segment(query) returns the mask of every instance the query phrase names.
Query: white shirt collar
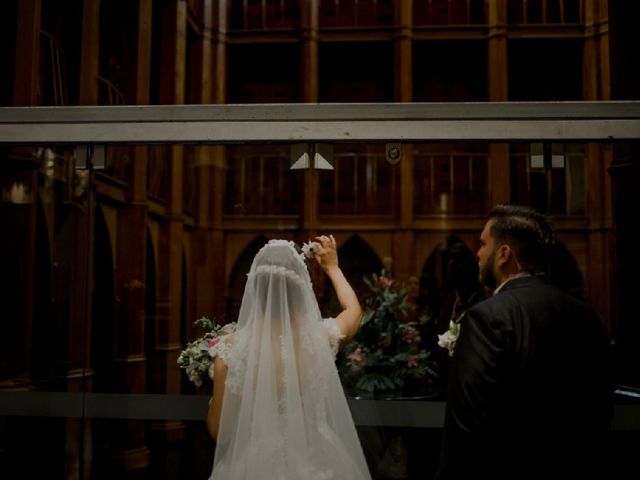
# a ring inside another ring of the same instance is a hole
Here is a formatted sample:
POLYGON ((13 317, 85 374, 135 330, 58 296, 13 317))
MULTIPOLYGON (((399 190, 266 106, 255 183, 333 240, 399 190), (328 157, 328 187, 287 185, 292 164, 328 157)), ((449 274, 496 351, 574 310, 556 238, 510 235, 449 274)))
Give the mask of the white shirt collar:
POLYGON ((520 272, 520 273, 513 275, 503 282, 494 290, 493 295, 495 295, 510 281, 518 278, 522 278, 532 276, 531 273, 527 272, 520 272))

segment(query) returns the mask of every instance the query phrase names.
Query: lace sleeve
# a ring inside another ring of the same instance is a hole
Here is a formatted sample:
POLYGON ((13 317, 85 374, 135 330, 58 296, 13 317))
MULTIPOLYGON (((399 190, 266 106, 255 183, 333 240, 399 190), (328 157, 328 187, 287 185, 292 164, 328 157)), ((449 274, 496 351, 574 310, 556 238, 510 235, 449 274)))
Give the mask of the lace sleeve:
POLYGON ((222 337, 221 336, 219 341, 214 346, 210 348, 209 353, 212 358, 219 357, 228 365, 232 347, 234 342, 233 341, 233 335, 226 335, 222 337))
POLYGON ((334 356, 338 353, 340 341, 345 337, 340 330, 334 318, 327 318, 323 320, 323 324, 329 335, 330 346, 334 356))

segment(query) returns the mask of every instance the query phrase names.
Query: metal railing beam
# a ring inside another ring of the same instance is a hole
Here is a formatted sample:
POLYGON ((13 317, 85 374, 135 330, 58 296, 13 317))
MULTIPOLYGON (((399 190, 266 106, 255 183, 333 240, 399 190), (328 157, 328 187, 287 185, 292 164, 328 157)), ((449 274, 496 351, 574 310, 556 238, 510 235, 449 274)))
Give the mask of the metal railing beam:
POLYGON ((486 141, 499 142, 524 141, 618 141, 640 139, 640 101, 618 102, 532 102, 341 104, 184 105, 156 106, 48 107, 0 107, 0 144, 164 143, 203 143, 328 142, 414 142, 486 141))

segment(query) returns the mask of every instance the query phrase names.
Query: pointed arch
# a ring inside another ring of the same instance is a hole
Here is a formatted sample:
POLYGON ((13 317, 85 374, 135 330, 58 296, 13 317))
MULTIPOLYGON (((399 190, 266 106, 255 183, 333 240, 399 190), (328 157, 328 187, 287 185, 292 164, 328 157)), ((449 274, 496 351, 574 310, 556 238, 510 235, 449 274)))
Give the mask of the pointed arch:
POLYGON ((557 241, 551 248, 547 269, 549 280, 552 284, 569 294, 582 299, 584 295, 583 288, 583 277, 577 261, 567 248, 561 241, 557 241))
POLYGON ((50 351, 50 341, 53 331, 53 308, 51 288, 51 278, 52 264, 51 243, 49 233, 49 227, 43 202, 40 195, 37 195, 36 216, 35 253, 34 268, 35 272, 34 279, 34 303, 33 307, 32 350, 33 380, 49 381, 51 364, 50 351))
POLYGON ((454 283, 462 281, 477 284, 478 278, 477 264, 473 251, 462 239, 455 235, 450 235, 435 247, 423 265, 420 277, 419 303, 428 306, 437 319, 439 332, 447 329, 450 316, 455 298, 454 283), (464 266, 455 273, 452 268, 453 262, 459 263, 458 260, 463 260, 464 266))
POLYGON ((157 286, 155 255, 153 243, 150 230, 147 227, 145 274, 145 296, 144 303, 145 313, 144 348, 147 361, 146 366, 146 393, 155 393, 154 378, 154 372, 158 371, 156 364, 156 343, 155 345, 157 316, 156 312, 157 286))
POLYGON ((226 316, 228 320, 235 321, 238 316, 246 281, 246 274, 248 273, 255 256, 262 247, 268 242, 267 236, 261 235, 252 240, 245 248, 236 260, 231 271, 228 288, 228 294, 226 300, 226 316))
MULTIPOLYGON (((359 298, 361 298, 366 288, 364 281, 364 277, 376 273, 380 273, 383 268, 383 263, 375 251, 363 238, 356 234, 347 239, 338 249, 338 254, 340 266, 345 276, 355 291, 359 298)), ((329 279, 325 275, 325 282, 322 296, 319 303, 324 316, 336 316, 340 311, 340 306, 337 297, 329 279)))
POLYGON ((107 222, 102 207, 98 205, 96 209, 94 229, 93 274, 93 298, 91 340, 91 364, 95 374, 94 391, 101 392, 108 392, 113 391, 113 375, 115 348, 115 327, 117 303, 115 293, 115 287, 113 249, 107 222))

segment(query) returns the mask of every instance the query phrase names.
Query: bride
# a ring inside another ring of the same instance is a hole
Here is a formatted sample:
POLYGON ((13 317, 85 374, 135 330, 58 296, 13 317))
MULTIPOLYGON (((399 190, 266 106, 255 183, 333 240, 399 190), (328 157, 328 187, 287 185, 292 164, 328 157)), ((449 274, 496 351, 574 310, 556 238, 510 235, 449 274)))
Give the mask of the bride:
POLYGON ((257 253, 250 268, 239 314, 237 331, 221 339, 214 365, 214 387, 207 418, 207 428, 217 444, 211 478, 217 480, 257 479, 352 480, 371 479, 334 362, 339 346, 349 342, 358 329, 362 312, 357 297, 338 266, 335 238, 320 235, 313 244, 312 255, 331 280, 343 310, 335 319, 322 320, 303 255, 298 253, 293 242, 273 239, 257 253))

